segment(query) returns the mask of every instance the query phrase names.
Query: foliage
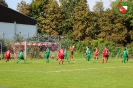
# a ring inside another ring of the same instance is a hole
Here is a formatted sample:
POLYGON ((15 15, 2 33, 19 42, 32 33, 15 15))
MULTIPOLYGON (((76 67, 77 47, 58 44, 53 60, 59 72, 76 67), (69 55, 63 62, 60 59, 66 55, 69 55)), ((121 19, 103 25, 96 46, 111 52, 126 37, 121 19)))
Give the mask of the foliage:
POLYGON ((58 35, 62 34, 63 30, 62 27, 62 23, 64 16, 64 15, 61 8, 59 6, 57 2, 55 1, 53 1, 47 5, 46 15, 45 13, 44 16, 46 17, 40 17, 39 20, 41 24, 39 26, 41 29, 40 30, 47 33, 47 34, 54 35, 58 35))
POLYGON ((100 13, 100 14, 104 11, 103 2, 100 0, 101 1, 97 1, 93 8, 94 12, 100 13))
POLYGON ((8 5, 5 0, 0 0, 0 5, 2 5, 6 7, 8 7, 8 5))
POLYGON ((30 5, 24 1, 23 0, 19 3, 18 3, 17 7, 17 11, 18 11, 23 14, 26 15, 31 16, 31 14, 29 8, 30 5))
POLYGON ((13 42, 22 42, 24 40, 22 34, 20 33, 17 34, 17 33, 14 35, 13 42))
POLYGON ((73 28, 73 34, 74 38, 73 36, 74 40, 84 40, 87 35, 86 30, 89 25, 88 24, 90 20, 88 17, 89 13, 89 8, 88 10, 87 5, 85 1, 83 0, 79 1, 81 2, 77 2, 79 3, 75 6, 74 11, 72 18, 73 28))
MULTIPOLYGON (((96 2, 96 3, 93 8, 93 11, 90 11, 89 7, 87 4, 87 0, 59 0, 59 2, 58 2, 55 0, 34 0, 29 4, 28 5, 25 1, 21 1, 18 5, 18 11, 24 14, 36 19, 38 24, 38 32, 43 34, 56 35, 67 35, 69 39, 75 43, 79 41, 84 42, 92 42, 96 40, 103 39, 105 44, 106 41, 113 42, 114 45, 119 47, 120 46, 125 46, 133 41, 133 15, 132 13, 130 14, 126 17, 121 16, 114 11, 113 8, 109 9, 104 9, 102 0, 96 2)), ((115 2, 110 2, 111 6, 113 7, 114 3, 115 2)))

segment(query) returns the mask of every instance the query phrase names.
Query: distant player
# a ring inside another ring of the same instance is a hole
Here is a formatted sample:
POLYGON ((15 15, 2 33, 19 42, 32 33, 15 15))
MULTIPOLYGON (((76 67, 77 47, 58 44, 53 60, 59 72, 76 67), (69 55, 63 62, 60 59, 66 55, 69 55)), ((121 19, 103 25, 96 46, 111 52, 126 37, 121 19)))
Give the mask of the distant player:
POLYGON ((127 49, 125 48, 123 52, 123 58, 122 62, 125 63, 127 59, 127 49))
POLYGON ((18 58, 17 65, 20 60, 24 60, 24 63, 26 63, 26 59, 24 57, 24 53, 22 49, 19 53, 18 58))
POLYGON ((70 55, 70 59, 73 60, 74 58, 74 46, 70 46, 70 49, 69 47, 71 54, 70 55))
POLYGON ((50 50, 47 46, 46 51, 46 55, 45 53, 46 59, 47 64, 49 62, 50 50))
POLYGON ((64 53, 64 57, 68 62, 69 60, 68 59, 67 50, 65 47, 64 53))
POLYGON ((61 47, 58 51, 59 63, 60 65, 62 63, 63 65, 64 59, 64 51, 61 47))
POLYGON ((94 59, 97 60, 98 60, 99 51, 97 47, 94 53, 94 59))
POLYGON ((89 48, 87 46, 86 48, 86 60, 89 61, 90 61, 91 56, 91 52, 89 48))
POLYGON ((102 60, 103 64, 105 61, 107 64, 109 55, 109 51, 106 46, 103 51, 103 55, 102 60))
POLYGON ((7 50, 5 54, 6 58, 6 62, 8 62, 11 57, 11 53, 10 50, 7 50))
POLYGON ((126 61, 128 61, 129 57, 128 53, 129 55, 129 52, 127 48, 125 48, 126 50, 127 56, 126 61))

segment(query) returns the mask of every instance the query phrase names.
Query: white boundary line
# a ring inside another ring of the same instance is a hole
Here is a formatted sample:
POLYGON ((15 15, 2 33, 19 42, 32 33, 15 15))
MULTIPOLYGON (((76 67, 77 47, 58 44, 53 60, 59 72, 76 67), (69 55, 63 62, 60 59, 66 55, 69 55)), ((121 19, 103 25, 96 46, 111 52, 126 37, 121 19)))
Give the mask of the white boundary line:
POLYGON ((14 70, 0 70, 0 72, 25 72, 34 73, 32 72, 41 73, 57 73, 64 72, 68 72, 81 71, 94 70, 106 69, 110 69, 121 68, 131 68, 133 66, 118 66, 116 67, 108 67, 96 68, 92 68, 82 69, 78 69, 64 70, 60 70, 46 71, 28 71, 14 70))

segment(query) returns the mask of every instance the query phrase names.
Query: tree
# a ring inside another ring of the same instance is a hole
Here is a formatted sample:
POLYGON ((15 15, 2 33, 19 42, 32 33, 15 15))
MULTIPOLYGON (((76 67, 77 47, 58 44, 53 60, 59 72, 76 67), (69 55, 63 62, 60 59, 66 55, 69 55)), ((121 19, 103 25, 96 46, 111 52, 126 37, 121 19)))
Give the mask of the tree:
POLYGON ((6 0, 0 0, 0 4, 6 7, 8 7, 8 4, 4 1, 6 0))
MULTIPOLYGON (((74 8, 80 0, 59 0, 60 6, 63 11, 63 12, 65 16, 63 17, 65 17, 61 24, 60 29, 64 29, 63 33, 64 35, 67 34, 67 35, 72 36, 72 28, 73 30, 72 25, 73 27, 72 23, 71 18, 74 11, 74 8)), ((73 37, 69 37, 71 38, 73 37)))
POLYGON ((31 16, 30 10, 29 7, 30 5, 26 3, 26 2, 22 0, 19 4, 18 2, 17 8, 18 12, 19 12, 26 15, 31 16))
POLYGON ((98 21, 99 25, 99 26, 101 30, 98 36, 100 38, 102 38, 106 41, 113 41, 117 44, 126 44, 128 42, 127 38, 129 38, 128 35, 128 26, 126 26, 128 21, 128 18, 123 17, 119 15, 113 11, 108 9, 108 10, 105 11, 101 16, 98 21))
POLYGON ((65 18, 70 18, 74 10, 74 8, 80 0, 59 0, 59 4, 60 3, 64 13, 65 13, 65 18))
POLYGON ((97 1, 93 8, 94 12, 101 13, 104 11, 103 3, 102 0, 98 1, 97 1))
POLYGON ((73 29, 73 36, 75 37, 72 37, 76 40, 84 40, 86 36, 87 35, 86 30, 87 29, 89 25, 88 24, 90 20, 89 16, 87 15, 90 15, 88 6, 87 5, 87 1, 83 0, 80 0, 79 4, 78 2, 74 9, 74 12, 72 17, 73 29))
POLYGON ((37 19, 40 17, 41 17, 45 16, 46 12, 45 10, 48 8, 46 8, 49 3, 51 0, 33 0, 31 4, 30 5, 30 13, 32 14, 32 18, 33 16, 36 20, 37 19))
POLYGON ((58 35, 62 34, 63 30, 61 27, 63 25, 61 24, 64 18, 64 15, 62 10, 58 4, 57 1, 52 1, 47 5, 46 9, 47 8, 45 11, 45 13, 44 17, 41 17, 39 18, 40 24, 38 25, 40 30, 43 32, 47 33, 51 35, 56 35, 60 34, 58 35))

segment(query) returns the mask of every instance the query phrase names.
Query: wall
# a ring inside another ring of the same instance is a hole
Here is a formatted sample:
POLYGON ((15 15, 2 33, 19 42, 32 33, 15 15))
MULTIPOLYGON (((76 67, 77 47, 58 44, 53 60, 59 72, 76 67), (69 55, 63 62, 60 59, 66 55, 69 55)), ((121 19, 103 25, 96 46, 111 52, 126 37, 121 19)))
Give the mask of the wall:
POLYGON ((15 23, 17 22, 11 23, 0 22, 0 38, 9 39, 13 39, 15 33, 20 33, 26 38, 31 37, 37 33, 37 25, 29 25, 21 24, 17 24, 15 23))

